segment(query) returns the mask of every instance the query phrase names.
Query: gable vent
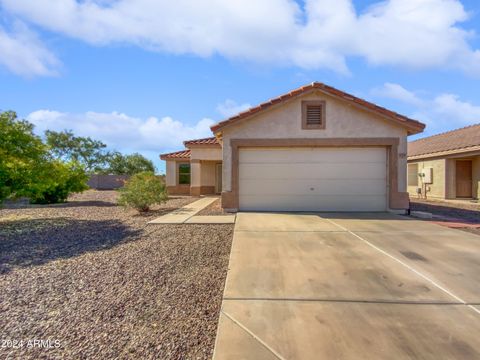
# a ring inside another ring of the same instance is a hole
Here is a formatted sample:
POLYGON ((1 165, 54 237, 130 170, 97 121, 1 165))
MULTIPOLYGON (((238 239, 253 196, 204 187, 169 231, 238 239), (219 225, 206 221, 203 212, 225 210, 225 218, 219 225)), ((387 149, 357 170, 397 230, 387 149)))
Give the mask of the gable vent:
POLYGON ((309 125, 314 125, 321 126, 323 122, 323 106, 321 105, 309 105, 308 107, 307 105, 306 118, 306 124, 309 125))

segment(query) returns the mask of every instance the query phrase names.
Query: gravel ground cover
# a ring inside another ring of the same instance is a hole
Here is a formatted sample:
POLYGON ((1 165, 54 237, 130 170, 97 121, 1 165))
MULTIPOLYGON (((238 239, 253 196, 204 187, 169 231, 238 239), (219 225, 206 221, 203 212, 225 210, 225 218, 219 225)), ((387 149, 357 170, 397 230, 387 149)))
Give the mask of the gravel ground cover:
POLYGON ((50 206, 33 206, 0 210, 0 358, 43 359, 206 359, 211 358, 233 232, 233 225, 147 225, 147 221, 194 201, 195 197, 175 198, 145 215, 139 215, 134 211, 127 211, 115 205, 116 193, 112 191, 88 191, 72 198, 70 203, 50 206), (28 347, 27 340, 51 340, 52 349, 28 347), (6 342, 11 340, 26 341, 15 349, 6 342))
MULTIPOLYGON (((411 199, 411 211, 423 211, 431 213, 435 215, 443 216, 461 219, 473 223, 480 223, 480 204, 468 203, 461 204, 435 200, 411 199)), ((480 235, 480 229, 476 228, 461 228, 459 229, 480 235)))
POLYGON ((229 213, 224 211, 221 206, 221 200, 219 199, 214 202, 205 208, 200 211, 197 215, 226 215, 231 213, 229 213))

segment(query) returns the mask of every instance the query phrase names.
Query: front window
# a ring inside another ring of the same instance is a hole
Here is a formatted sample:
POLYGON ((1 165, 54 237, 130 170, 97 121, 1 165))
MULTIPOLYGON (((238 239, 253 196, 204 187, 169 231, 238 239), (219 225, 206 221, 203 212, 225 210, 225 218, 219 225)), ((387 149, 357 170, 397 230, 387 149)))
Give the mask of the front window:
POLYGON ((178 166, 179 172, 179 184, 185 184, 189 185, 190 183, 190 164, 186 163, 182 163, 184 164, 179 164, 179 168, 178 166))

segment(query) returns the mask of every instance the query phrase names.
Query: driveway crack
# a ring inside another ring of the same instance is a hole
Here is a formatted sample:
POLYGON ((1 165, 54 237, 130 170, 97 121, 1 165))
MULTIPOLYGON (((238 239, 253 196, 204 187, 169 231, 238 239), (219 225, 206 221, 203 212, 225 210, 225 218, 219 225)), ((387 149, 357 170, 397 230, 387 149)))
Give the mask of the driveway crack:
POLYGON ((231 320, 234 323, 249 335, 252 337, 265 348, 270 352, 277 358, 281 360, 287 360, 264 341, 251 331, 244 325, 232 316, 224 311, 225 310, 221 310, 221 313, 231 320))

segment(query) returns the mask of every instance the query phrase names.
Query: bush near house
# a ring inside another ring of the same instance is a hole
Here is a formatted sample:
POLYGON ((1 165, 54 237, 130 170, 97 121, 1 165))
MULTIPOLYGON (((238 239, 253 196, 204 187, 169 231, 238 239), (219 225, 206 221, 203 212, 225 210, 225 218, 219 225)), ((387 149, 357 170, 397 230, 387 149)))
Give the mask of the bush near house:
POLYGON ((124 187, 118 190, 120 194, 118 202, 122 206, 134 208, 141 212, 148 211, 152 205, 161 204, 167 201, 168 197, 165 184, 161 179, 155 176, 153 172, 144 172, 133 175, 127 182, 124 187))

